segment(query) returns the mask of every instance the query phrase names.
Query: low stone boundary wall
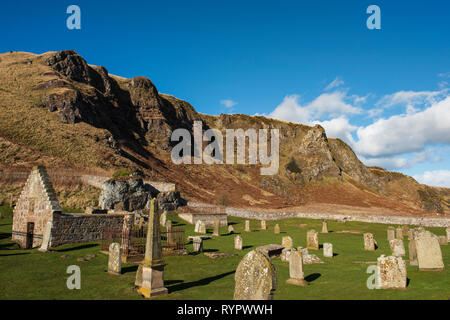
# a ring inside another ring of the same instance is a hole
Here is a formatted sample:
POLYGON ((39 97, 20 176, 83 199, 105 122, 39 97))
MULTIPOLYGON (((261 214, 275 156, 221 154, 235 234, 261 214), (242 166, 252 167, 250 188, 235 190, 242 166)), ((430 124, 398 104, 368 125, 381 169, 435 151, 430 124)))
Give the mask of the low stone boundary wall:
MULTIPOLYGON (((374 215, 364 215, 358 214, 354 215, 344 214, 319 213, 297 212, 265 212, 250 210, 229 207, 225 209, 226 214, 230 216, 249 219, 266 220, 275 220, 293 218, 303 218, 323 220, 348 221, 357 221, 361 222, 400 225, 412 225, 428 227, 446 227, 450 226, 450 217, 418 217, 396 216, 374 215)), ((194 207, 205 207, 209 205, 193 202, 188 202, 188 206, 194 207)))

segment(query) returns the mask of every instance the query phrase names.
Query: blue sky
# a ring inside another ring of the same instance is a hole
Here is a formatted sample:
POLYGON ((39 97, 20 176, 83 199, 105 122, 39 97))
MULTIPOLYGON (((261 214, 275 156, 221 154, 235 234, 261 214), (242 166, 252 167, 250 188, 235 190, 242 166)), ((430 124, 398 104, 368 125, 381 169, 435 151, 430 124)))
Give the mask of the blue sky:
POLYGON ((3 30, 0 51, 25 51, 37 53, 73 48, 91 64, 105 66, 110 73, 126 77, 141 75, 149 77, 160 91, 188 101, 200 112, 211 114, 230 113, 259 114, 309 124, 322 123, 330 137, 339 137, 348 142, 367 165, 377 165, 412 175, 421 182, 450 187, 450 99, 448 90, 450 81, 450 3, 446 1, 282 1, 222 1, 218 0, 174 1, 57 1, 4 2, 0 10, 0 24, 3 30), (73 3, 81 8, 81 30, 66 29, 67 7, 73 3), (377 4, 381 10, 381 30, 369 30, 366 26, 367 6, 377 4))

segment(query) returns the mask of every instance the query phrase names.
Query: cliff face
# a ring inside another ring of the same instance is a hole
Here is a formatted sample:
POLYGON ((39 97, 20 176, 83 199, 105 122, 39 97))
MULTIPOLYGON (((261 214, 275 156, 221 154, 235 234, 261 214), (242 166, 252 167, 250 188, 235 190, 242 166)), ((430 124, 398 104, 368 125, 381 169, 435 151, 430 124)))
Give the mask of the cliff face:
POLYGON ((349 146, 339 139, 328 139, 325 130, 319 126, 312 127, 264 118, 239 115, 210 116, 197 113, 189 103, 159 92, 150 79, 139 77, 128 79, 110 75, 104 67, 91 66, 73 50, 34 55, 27 53, 8 53, 0 55, 0 143, 1 149, 0 166, 12 166, 38 164, 66 167, 116 169, 122 167, 137 169, 154 179, 162 179, 177 183, 182 195, 189 199, 241 206, 272 208, 319 203, 364 207, 377 207, 416 214, 425 211, 448 212, 448 189, 427 187, 419 184, 411 178, 377 168, 369 168, 363 165, 349 146), (170 135, 177 127, 192 130, 194 120, 203 120, 204 128, 233 129, 280 129, 280 170, 276 176, 260 176, 257 165, 174 165, 170 159, 171 144, 170 135))

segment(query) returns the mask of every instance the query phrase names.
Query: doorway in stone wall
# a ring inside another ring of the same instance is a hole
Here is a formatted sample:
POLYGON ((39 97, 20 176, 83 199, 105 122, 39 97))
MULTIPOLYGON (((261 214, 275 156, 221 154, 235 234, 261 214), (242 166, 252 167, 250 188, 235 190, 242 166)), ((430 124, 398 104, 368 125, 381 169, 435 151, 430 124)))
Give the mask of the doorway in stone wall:
POLYGON ((35 226, 34 222, 28 222, 27 225, 26 242, 26 249, 31 249, 33 248, 34 234, 34 226, 35 226))

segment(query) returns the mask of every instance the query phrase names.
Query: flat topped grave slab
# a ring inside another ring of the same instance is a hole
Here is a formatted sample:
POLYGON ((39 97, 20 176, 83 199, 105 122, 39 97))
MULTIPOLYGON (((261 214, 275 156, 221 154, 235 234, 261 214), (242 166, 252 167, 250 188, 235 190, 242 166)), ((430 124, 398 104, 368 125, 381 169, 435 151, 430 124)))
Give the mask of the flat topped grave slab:
POLYGON ((269 245, 260 246, 255 249, 263 252, 271 258, 276 258, 281 256, 282 252, 282 251, 285 247, 280 245, 274 244, 267 244, 269 245))
POLYGON ((213 239, 212 238, 211 236, 189 236, 188 239, 191 243, 194 239, 195 238, 201 238, 203 240, 213 239))

